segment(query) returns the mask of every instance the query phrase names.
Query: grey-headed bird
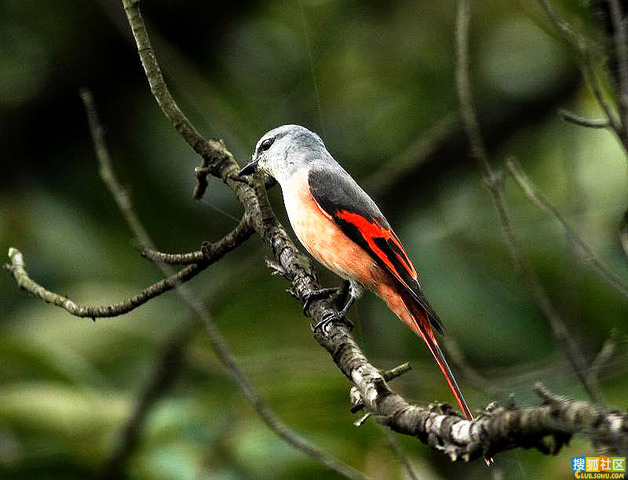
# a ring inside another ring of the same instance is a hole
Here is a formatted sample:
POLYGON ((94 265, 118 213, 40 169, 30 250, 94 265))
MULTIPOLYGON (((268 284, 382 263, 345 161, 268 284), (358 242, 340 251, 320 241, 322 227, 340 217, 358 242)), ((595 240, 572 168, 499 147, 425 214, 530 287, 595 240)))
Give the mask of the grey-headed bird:
POLYGON ((275 179, 280 184, 289 220, 297 237, 310 254, 325 267, 350 282, 348 299, 340 312, 324 318, 315 328, 325 328, 329 322, 343 320, 354 303, 367 288, 377 294, 398 317, 416 334, 424 340, 437 363, 466 418, 473 419, 472 413, 435 337, 434 330, 443 334, 442 323, 421 289, 416 270, 391 226, 373 200, 334 159, 319 136, 304 127, 296 125, 283 125, 268 132, 258 142, 251 162, 241 170, 240 176, 250 174, 259 169, 275 179))

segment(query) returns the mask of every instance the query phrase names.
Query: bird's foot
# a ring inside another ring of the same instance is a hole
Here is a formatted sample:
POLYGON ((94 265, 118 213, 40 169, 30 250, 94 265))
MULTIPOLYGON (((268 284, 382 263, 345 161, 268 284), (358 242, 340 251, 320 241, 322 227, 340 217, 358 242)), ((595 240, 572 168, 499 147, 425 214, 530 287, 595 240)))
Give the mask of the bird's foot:
POLYGON ((328 288, 323 288, 314 290, 308 295, 303 304, 303 313, 306 314, 312 301, 323 298, 332 296, 338 293, 339 288, 335 287, 330 287, 328 288))
POLYGON ((323 335, 328 335, 328 328, 331 323, 339 323, 343 324, 351 331, 353 328, 353 323, 349 320, 343 315, 339 312, 333 312, 324 316, 322 320, 321 320, 312 327, 312 330, 316 333, 320 330, 323 335))

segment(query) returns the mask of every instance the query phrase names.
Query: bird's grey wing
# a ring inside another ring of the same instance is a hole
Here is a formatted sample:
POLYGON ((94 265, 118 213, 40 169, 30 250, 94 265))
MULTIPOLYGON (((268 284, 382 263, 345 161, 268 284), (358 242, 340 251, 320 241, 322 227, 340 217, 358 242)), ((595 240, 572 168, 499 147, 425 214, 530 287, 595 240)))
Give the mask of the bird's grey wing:
POLYGON ((367 252, 379 266, 390 273, 403 288, 424 310, 436 330, 442 333, 442 325, 435 311, 430 305, 421 289, 416 271, 404 248, 388 222, 374 202, 345 170, 338 168, 313 168, 309 171, 308 180, 312 196, 322 210, 328 214, 347 236, 367 252))

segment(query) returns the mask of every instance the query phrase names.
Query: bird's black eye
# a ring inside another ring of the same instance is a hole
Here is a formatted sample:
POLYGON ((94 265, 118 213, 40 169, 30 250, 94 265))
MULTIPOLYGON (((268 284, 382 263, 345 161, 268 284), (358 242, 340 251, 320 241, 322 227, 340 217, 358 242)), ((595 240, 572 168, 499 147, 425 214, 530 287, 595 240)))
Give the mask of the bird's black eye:
POLYGON ((265 139, 260 145, 260 150, 263 151, 267 151, 272 145, 274 141, 274 138, 267 138, 269 139, 265 139))

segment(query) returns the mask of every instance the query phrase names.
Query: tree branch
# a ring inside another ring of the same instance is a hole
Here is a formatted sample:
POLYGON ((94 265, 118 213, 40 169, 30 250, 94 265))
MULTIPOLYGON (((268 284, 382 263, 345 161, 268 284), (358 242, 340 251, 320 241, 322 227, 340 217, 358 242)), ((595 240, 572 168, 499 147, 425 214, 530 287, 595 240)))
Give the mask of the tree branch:
POLYGON ((607 367, 610 362, 610 359, 616 356, 617 344, 616 338, 617 334, 616 332, 611 332, 611 336, 605 340, 599 352, 591 364, 590 375, 595 378, 599 378, 602 370, 607 367))
POLYGON ((550 0, 539 0, 540 3, 548 18, 568 44, 574 47, 577 54, 577 60, 578 66, 583 76, 592 89, 593 93, 605 116, 608 123, 619 139, 624 149, 628 151, 628 137, 624 131, 621 120, 617 119, 610 106, 604 96, 603 89, 594 72, 593 68, 591 55, 585 41, 582 37, 569 23, 564 20, 559 18, 552 5, 550 0))
POLYGON ((205 258, 205 253, 201 250, 180 254, 170 254, 161 252, 148 248, 142 248, 141 255, 153 262, 171 265, 184 265, 197 263, 205 258))
POLYGON ((60 294, 48 290, 30 278, 26 270, 26 266, 22 253, 15 248, 10 248, 8 255, 11 263, 3 265, 13 276, 19 287, 44 301, 65 309, 69 313, 77 317, 97 319, 115 317, 127 313, 144 304, 150 300, 172 289, 196 276, 213 263, 219 259, 217 258, 204 264, 193 264, 188 266, 176 273, 148 287, 138 294, 120 302, 106 305, 81 305, 60 294))
MULTIPOLYGON (((125 300, 113 304, 96 306, 92 305, 79 305, 65 296, 53 292, 40 285, 29 277, 22 253, 14 248, 9 249, 9 256, 11 263, 5 266, 12 274, 20 288, 47 302, 63 308, 71 314, 80 317, 96 318, 115 317, 129 312, 158 296, 190 280, 237 247, 254 233, 249 218, 246 214, 234 229, 219 241, 214 243, 204 243, 202 250, 202 258, 173 274, 171 270, 162 270, 166 278, 148 287, 138 294, 125 300)), ((144 247, 144 252, 151 252, 152 242, 133 209, 129 195, 122 187, 115 176, 104 140, 102 127, 98 119, 92 96, 88 91, 82 90, 81 97, 85 106, 95 151, 99 162, 99 172, 103 181, 111 193, 118 207, 137 239, 144 247)))
POLYGON ((617 65, 619 82, 619 108, 621 116, 621 122, 624 129, 628 129, 628 30, 626 26, 626 21, 625 12, 622 11, 621 3, 617 0, 607 0, 609 7, 609 12, 614 32, 613 38, 615 45, 615 56, 617 61, 617 65))
POLYGON ((407 472, 408 476, 411 480, 420 480, 413 467, 411 463, 399 442, 392 432, 384 427, 380 427, 388 443, 390 448, 394 455, 398 460, 407 472))
POLYGON ((126 470, 128 462, 139 446, 141 431, 149 411, 170 389, 183 370, 183 358, 188 341, 193 330, 190 323, 186 323, 171 335, 161 349, 148 382, 142 387, 131 414, 120 432, 118 442, 113 452, 106 462, 101 470, 99 478, 103 480, 120 480, 126 478, 126 470))
POLYGON ((389 388, 381 372, 369 363, 344 327, 333 325, 329 337, 316 337, 332 355, 337 365, 354 383, 353 403, 364 403, 366 409, 381 423, 399 433, 414 436, 434 449, 448 455, 451 460, 473 460, 484 457, 491 457, 500 452, 515 448, 536 448, 545 454, 555 454, 571 434, 580 432, 588 435, 595 444, 604 445, 617 451, 625 451, 627 439, 623 430, 628 428, 628 416, 588 402, 580 402, 553 395, 541 388, 537 389, 544 401, 538 407, 516 407, 512 405, 505 409, 494 404, 473 421, 464 420, 445 403, 426 407, 411 404, 389 388), (543 442, 543 438, 548 436, 554 437, 555 447, 550 447, 543 442))
POLYGON ((592 119, 588 119, 568 110, 564 109, 559 109, 558 114, 563 120, 583 127, 598 129, 605 129, 610 127, 608 120, 592 119))
POLYGON ((514 234, 513 223, 503 193, 503 179, 493 170, 485 148, 475 112, 469 80, 469 64, 468 43, 470 16, 470 6, 468 0, 459 0, 456 27, 456 46, 457 58, 456 77, 463 124, 468 136, 471 147, 471 155, 478 161, 498 215, 503 233, 512 258, 529 290, 531 295, 549 322, 555 337, 558 341, 582 384, 593 401, 601 401, 601 394, 596 381, 587 374, 587 363, 580 353, 580 349, 569 333, 564 321, 557 312, 528 262, 522 248, 514 234))
POLYGON ((622 279, 599 260, 588 245, 578 235, 567 223, 554 206, 545 198, 527 175, 520 164, 516 160, 511 158, 506 163, 507 168, 513 178, 531 202, 547 215, 558 225, 563 229, 570 246, 572 247, 578 260, 583 264, 590 267, 601 276, 604 281, 625 297, 628 297, 628 286, 622 279))
MULTIPOLYGON (((117 303, 105 305, 80 305, 64 296, 48 290, 30 278, 26 270, 26 266, 21 252, 13 247, 9 249, 10 264, 5 265, 6 269, 10 271, 20 288, 45 301, 60 307, 64 309, 74 316, 92 318, 106 318, 115 317, 129 312, 158 296, 177 287, 193 278, 236 248, 253 234, 253 230, 246 215, 233 230, 218 242, 204 244, 203 255, 202 259, 189 265, 178 272, 148 287, 138 294, 134 296, 117 303)), ((123 208, 132 211, 129 198, 121 189, 118 193, 124 197, 123 208)), ((136 223, 142 233, 137 238, 149 239, 140 223, 136 223)), ((133 212, 131 216, 133 222, 138 222, 133 212)), ((154 252, 146 247, 142 252, 154 252)))

